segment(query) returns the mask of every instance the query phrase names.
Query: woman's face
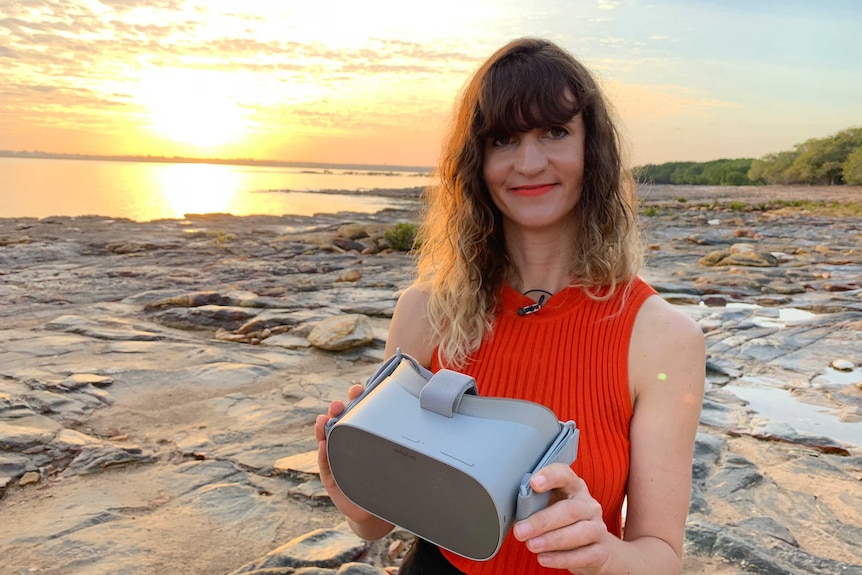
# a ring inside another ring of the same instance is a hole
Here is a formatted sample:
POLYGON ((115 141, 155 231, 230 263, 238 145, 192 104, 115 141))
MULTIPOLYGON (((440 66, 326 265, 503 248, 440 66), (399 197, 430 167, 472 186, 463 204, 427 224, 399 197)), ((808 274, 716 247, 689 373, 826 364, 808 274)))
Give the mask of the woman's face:
POLYGON ((483 175, 493 201, 503 214, 507 226, 515 225, 527 230, 551 230, 559 226, 566 227, 581 196, 584 168, 585 127, 580 113, 565 124, 549 128, 538 128, 491 140, 486 142, 483 175))

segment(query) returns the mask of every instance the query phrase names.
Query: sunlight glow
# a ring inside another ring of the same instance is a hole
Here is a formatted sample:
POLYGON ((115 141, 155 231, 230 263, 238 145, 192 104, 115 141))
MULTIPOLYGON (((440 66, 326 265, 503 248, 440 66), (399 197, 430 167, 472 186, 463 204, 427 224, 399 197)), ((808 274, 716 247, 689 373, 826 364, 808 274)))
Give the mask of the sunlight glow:
POLYGON ((172 217, 180 218, 189 213, 225 213, 231 211, 237 201, 240 179, 239 174, 222 166, 203 164, 167 164, 159 167, 157 188, 162 194, 161 198, 153 197, 154 202, 162 205, 152 207, 151 214, 163 214, 166 206, 172 217))
POLYGON ((151 71, 142 79, 137 94, 139 101, 147 110, 153 130, 172 141, 204 147, 215 147, 238 140, 247 131, 247 124, 234 87, 237 83, 235 75, 197 70, 164 69, 151 71))
POLYGON ((663 3, 616 0, 511 2, 502 0, 438 0, 430 4, 398 0, 328 0, 324 2, 256 0, 162 0, 155 2, 112 0, 31 0, 2 2, 0 32, 4 83, 0 95, 0 150, 34 150, 58 153, 276 159, 293 161, 409 165, 433 165, 457 94, 480 63, 508 40, 523 35, 555 40, 599 73, 626 128, 634 163, 758 156, 787 149, 807 138, 837 132, 858 117, 860 85, 846 40, 860 36, 860 2, 794 3, 779 11, 756 3, 663 3), (712 32, 719 26, 734 26, 740 41, 728 43, 712 32))

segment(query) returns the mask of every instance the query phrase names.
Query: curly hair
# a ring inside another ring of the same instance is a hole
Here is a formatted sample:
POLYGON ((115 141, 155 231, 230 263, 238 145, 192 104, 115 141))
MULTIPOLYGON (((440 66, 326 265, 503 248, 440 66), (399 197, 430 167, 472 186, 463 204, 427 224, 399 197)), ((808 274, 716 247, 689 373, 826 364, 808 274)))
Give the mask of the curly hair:
POLYGON ((619 135, 604 96, 589 70, 558 45, 542 39, 526 38, 514 40, 494 53, 473 75, 462 94, 443 148, 435 185, 425 191, 425 209, 419 231, 422 240, 417 263, 418 279, 430 292, 428 307, 432 342, 437 346, 440 359, 454 366, 462 365, 492 331, 502 287, 512 268, 506 251, 501 212, 492 201, 482 173, 487 140, 532 129, 564 125, 581 112, 586 130, 583 189, 575 215, 579 242, 572 247, 571 277, 594 297, 609 298, 618 285, 631 279, 640 269, 642 253, 637 215, 635 183, 623 163, 619 135))

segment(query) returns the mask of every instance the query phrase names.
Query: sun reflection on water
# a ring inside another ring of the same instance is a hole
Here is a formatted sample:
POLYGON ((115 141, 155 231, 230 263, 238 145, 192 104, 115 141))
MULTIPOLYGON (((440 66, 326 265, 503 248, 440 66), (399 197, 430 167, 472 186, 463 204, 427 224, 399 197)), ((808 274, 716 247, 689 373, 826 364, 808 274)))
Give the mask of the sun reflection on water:
POLYGON ((418 189, 431 181, 427 174, 393 173, 381 174, 343 169, 324 170, 320 168, 228 165, 224 164, 33 159, 25 158, 0 158, 0 217, 35 217, 92 215, 127 218, 139 221, 183 218, 186 214, 227 213, 237 216, 262 215, 285 215, 308 216, 320 213, 350 212, 371 213, 387 208, 417 208, 418 198, 389 197, 375 194, 375 190, 418 189), (333 194, 332 190, 346 190, 333 194))
MULTIPOLYGON (((306 192, 287 192, 271 188, 275 186, 287 188, 301 188, 303 182, 310 183, 316 178, 328 179, 329 185, 337 187, 342 179, 344 186, 356 188, 357 178, 375 181, 373 176, 326 175, 256 170, 234 166, 211 164, 150 164, 140 175, 147 179, 140 194, 131 200, 135 219, 144 221, 165 218, 181 218, 189 214, 227 213, 238 216, 263 214, 274 215, 288 214, 309 215, 339 211, 375 212, 397 204, 397 201, 362 193, 356 195, 306 192)), ((417 179, 406 177, 391 178, 393 186, 403 185, 404 179, 414 186, 417 179)), ((324 188, 327 182, 322 181, 316 184, 324 188)))
POLYGON ((227 213, 233 211, 238 201, 238 193, 241 175, 222 166, 206 164, 168 164, 160 166, 155 173, 155 188, 158 192, 151 195, 153 217, 180 218, 189 213, 227 213))

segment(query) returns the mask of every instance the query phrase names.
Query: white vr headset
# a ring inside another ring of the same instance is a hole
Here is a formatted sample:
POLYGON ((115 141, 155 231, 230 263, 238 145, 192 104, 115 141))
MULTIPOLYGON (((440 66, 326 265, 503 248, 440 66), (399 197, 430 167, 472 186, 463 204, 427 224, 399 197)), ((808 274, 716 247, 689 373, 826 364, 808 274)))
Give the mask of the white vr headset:
POLYGON ((476 396, 475 379, 449 369, 433 374, 400 350, 383 363, 366 383, 363 393, 347 405, 342 415, 327 422, 327 455, 337 487, 356 505, 439 546, 473 560, 488 560, 496 554, 514 521, 523 519, 547 505, 550 493, 535 494, 528 483, 533 473, 553 462, 572 463, 576 458, 579 432, 573 420, 562 424, 551 410, 539 404, 520 400, 476 396))

